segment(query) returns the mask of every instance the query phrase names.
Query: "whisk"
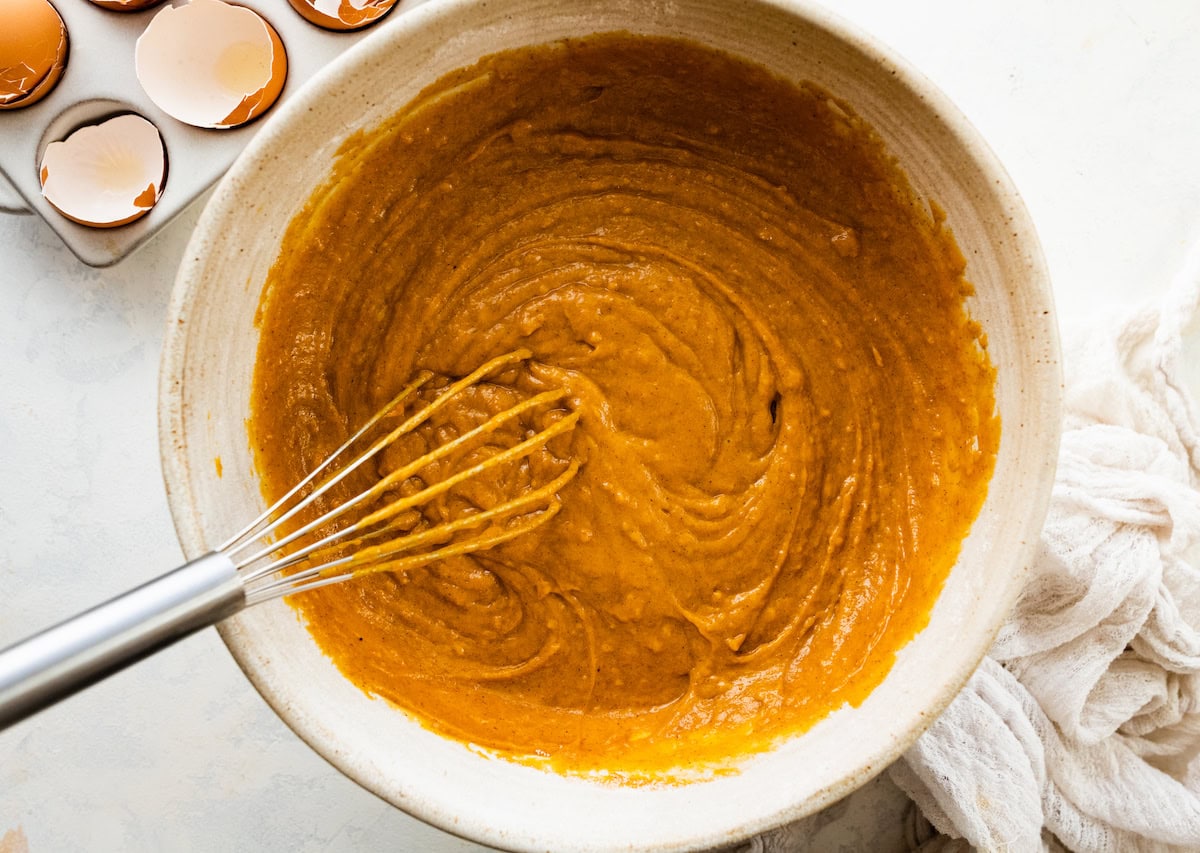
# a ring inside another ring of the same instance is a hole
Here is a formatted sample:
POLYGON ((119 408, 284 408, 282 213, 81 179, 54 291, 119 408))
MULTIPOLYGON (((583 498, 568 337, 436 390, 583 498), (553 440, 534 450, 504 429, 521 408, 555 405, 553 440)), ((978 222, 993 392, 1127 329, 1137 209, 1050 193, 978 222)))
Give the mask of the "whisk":
POLYGON ((432 523, 413 525, 413 513, 501 465, 517 463, 575 427, 580 415, 565 407, 566 391, 554 389, 526 397, 431 450, 396 467, 364 491, 339 502, 336 489, 357 470, 421 426, 448 403, 503 370, 531 358, 529 351, 519 350, 490 360, 473 372, 437 390, 432 399, 410 412, 406 411, 435 377, 431 372, 420 372, 361 428, 276 503, 214 551, 107 602, 0 651, 0 730, 196 631, 261 602, 380 571, 408 572, 439 560, 485 550, 529 532, 552 518, 562 508, 558 492, 576 475, 579 463, 572 459, 558 475, 495 504, 432 523), (491 447, 483 460, 428 484, 418 476, 432 465, 494 438, 504 426, 525 437, 509 446, 491 447), (536 415, 541 415, 541 429, 525 426, 536 415), (309 521, 307 515, 333 505, 309 521), (390 418, 400 422, 389 430, 390 418))

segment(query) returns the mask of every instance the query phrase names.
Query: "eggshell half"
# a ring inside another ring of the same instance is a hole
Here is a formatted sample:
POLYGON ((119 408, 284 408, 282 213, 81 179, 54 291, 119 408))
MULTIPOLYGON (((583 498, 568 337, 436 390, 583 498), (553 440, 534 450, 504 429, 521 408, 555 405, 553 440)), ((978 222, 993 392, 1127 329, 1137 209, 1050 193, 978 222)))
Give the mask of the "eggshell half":
POLYGON ((80 224, 103 228, 119 226, 134 221, 147 213, 160 198, 166 175, 166 157, 162 138, 153 124, 138 115, 124 114, 77 130, 61 141, 49 143, 43 155, 39 171, 43 197, 62 215, 80 224))
POLYGON ((135 45, 135 73, 147 94, 160 109, 179 121, 202 128, 231 128, 245 123, 267 111, 281 93, 287 74, 287 55, 277 32, 253 10, 216 0, 193 0, 184 6, 166 7, 156 14, 135 45))
POLYGON ((129 12, 143 10, 162 2, 164 0, 90 0, 93 4, 110 10, 122 12, 129 12))
POLYGON ((16 109, 30 106, 45 97, 56 85, 65 67, 68 49, 68 36, 66 26, 54 6, 47 0, 0 0, 0 109, 16 109))
POLYGON ((376 22, 389 12, 396 4, 398 0, 288 0, 298 13, 314 24, 329 29, 341 31, 353 30, 366 27, 376 22))

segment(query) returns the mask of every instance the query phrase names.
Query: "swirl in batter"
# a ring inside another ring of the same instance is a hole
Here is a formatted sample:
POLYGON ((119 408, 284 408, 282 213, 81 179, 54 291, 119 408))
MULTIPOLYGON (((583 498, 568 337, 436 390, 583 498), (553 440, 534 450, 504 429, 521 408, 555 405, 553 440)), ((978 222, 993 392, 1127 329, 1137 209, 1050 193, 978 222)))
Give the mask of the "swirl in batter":
POLYGON ((922 627, 986 493, 1000 434, 985 340, 964 309, 964 262, 938 214, 919 202, 876 136, 846 105, 814 85, 793 85, 743 61, 686 42, 612 34, 494 55, 433 83, 402 114, 346 142, 325 184, 293 221, 264 292, 251 433, 266 494, 274 499, 421 368, 459 376, 499 353, 527 347, 535 362, 458 404, 442 424, 457 428, 529 391, 564 386, 581 423, 545 465, 580 459, 582 471, 562 492, 563 511, 538 530, 501 547, 404 575, 375 576, 293 599, 317 641, 350 679, 452 737, 568 771, 608 770, 634 778, 669 778, 683 768, 718 767, 807 727, 844 703, 859 703, 885 676, 898 649, 922 627))

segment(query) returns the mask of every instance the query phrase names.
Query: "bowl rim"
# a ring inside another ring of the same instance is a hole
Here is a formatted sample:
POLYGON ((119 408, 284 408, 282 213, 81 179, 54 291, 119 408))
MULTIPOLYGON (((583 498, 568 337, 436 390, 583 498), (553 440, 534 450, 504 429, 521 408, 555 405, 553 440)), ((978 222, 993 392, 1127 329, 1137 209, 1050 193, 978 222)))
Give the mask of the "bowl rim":
MULTIPOLYGON (((194 526, 196 506, 189 485, 189 466, 183 451, 184 405, 180 390, 187 351, 185 331, 213 223, 232 202, 238 176, 249 173, 285 133, 290 123, 341 81, 346 71, 378 54, 400 36, 467 12, 478 0, 428 0, 416 8, 394 16, 319 72, 270 116, 212 193, 189 241, 171 293, 158 381, 160 458, 172 521, 185 554, 192 559, 207 549, 194 526)), ((1039 319, 1048 377, 1038 400, 1053 414, 1025 427, 1035 431, 1035 443, 1047 449, 1044 476, 1023 495, 1030 509, 1010 561, 1013 566, 999 611, 1009 613, 1019 594, 1049 505, 1061 425, 1062 395, 1061 348, 1047 264, 1030 215, 1012 179, 984 139, 954 103, 924 75, 894 51, 813 0, 729 0, 733 5, 765 7, 792 15, 890 70, 898 83, 925 100, 973 166, 990 179, 1012 218, 1030 273, 1023 285, 1043 302, 1049 313, 1039 319)), ((516 837, 476 825, 466 826, 455 816, 419 799, 397 804, 381 782, 362 778, 346 755, 328 742, 304 715, 293 713, 288 696, 258 674, 232 627, 224 622, 216 627, 239 668, 285 724, 333 767, 360 786, 420 820, 464 839, 511 849, 544 849, 558 838, 516 837)), ((911 746, 964 687, 994 641, 1003 621, 999 619, 989 632, 978 632, 967 656, 975 663, 948 677, 936 701, 896 735, 874 763, 847 774, 806 801, 767 816, 745 821, 725 838, 679 832, 673 842, 640 848, 651 850, 697 849, 698 845, 726 844, 807 816, 839 800, 881 772, 911 746)))

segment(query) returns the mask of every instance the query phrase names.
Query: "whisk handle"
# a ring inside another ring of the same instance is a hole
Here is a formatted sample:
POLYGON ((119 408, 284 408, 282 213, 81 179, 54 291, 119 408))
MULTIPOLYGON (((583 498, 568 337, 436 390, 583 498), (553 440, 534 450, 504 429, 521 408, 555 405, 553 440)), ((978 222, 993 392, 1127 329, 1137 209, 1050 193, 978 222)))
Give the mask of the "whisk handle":
POLYGON ((221 553, 211 553, 188 563, 175 570, 0 651, 0 730, 163 648, 197 630, 228 617, 245 606, 245 593, 233 563, 221 553))

